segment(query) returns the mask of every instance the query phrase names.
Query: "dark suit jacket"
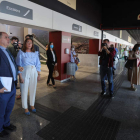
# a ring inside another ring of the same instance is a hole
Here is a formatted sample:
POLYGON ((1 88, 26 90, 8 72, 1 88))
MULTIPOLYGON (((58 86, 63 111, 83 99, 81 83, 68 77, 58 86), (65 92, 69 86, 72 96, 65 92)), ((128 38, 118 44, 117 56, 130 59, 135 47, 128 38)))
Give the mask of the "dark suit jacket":
POLYGON ((39 57, 40 60, 40 54, 39 47, 38 46, 34 44, 34 47, 35 51, 38 51, 39 57))
MULTIPOLYGON (((8 59, 4 52, 0 49, 0 77, 13 77, 13 75, 11 67, 8 59)), ((0 89, 4 88, 3 87, 3 86, 0 81, 0 89)), ((14 82, 13 80, 13 84, 17 84, 14 82)), ((11 91, 13 90, 12 88, 11 91)), ((7 91, 6 93, 8 93, 7 91)), ((12 87, 13 89, 13 86, 12 87)))
POLYGON ((46 52, 47 56, 47 60, 46 64, 51 65, 55 65, 56 62, 57 64, 57 59, 55 50, 53 50, 55 57, 55 63, 53 60, 53 56, 51 50, 47 50, 46 52))

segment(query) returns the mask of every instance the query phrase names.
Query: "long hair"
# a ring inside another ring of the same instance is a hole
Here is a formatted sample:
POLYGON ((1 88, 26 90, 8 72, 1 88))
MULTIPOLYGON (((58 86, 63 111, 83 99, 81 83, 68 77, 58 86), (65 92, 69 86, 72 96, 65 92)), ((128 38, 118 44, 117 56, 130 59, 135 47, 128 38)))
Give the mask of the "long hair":
MULTIPOLYGON (((51 43, 53 43, 53 42, 49 42, 48 46, 48 50, 50 50, 50 47, 51 43)), ((54 49, 54 48, 53 47, 53 49, 54 49)))
POLYGON ((28 40, 31 40, 32 41, 32 45, 31 52, 35 52, 34 45, 33 44, 33 40, 31 38, 27 38, 24 42, 22 50, 24 52, 26 52, 26 45, 28 40))
POLYGON ((135 52, 136 52, 136 51, 140 45, 140 44, 135 44, 132 50, 135 52))

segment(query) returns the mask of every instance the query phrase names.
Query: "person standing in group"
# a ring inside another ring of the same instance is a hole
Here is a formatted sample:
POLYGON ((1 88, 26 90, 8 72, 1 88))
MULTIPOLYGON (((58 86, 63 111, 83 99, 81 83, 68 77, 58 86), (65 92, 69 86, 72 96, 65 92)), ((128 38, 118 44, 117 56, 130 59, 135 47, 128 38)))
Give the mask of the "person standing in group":
POLYGON ((128 58, 128 52, 126 48, 124 48, 124 54, 123 52, 125 61, 126 62, 128 58))
POLYGON ((129 69, 128 70, 128 78, 131 83, 131 88, 134 92, 135 91, 137 90, 134 85, 140 85, 140 65, 137 65, 137 61, 140 61, 140 44, 135 44, 135 45, 130 54, 128 59, 131 60, 135 60, 131 62, 133 63, 133 67, 129 69))
POLYGON ((11 41, 7 48, 8 49, 15 59, 16 59, 17 55, 18 51, 17 53, 15 46, 14 45, 14 43, 16 43, 20 40, 16 37, 14 35, 11 39, 11 41))
MULTIPOLYGON (((78 67, 76 63, 75 62, 76 59, 78 55, 76 54, 75 50, 75 46, 73 44, 71 47, 71 60, 70 58, 71 62, 71 63, 75 63, 75 71, 79 70, 78 69, 78 67)), ((73 77, 75 79, 76 79, 74 74, 73 77)))
POLYGON ((51 84, 49 84, 51 78, 51 80, 53 85, 53 89, 54 88, 56 88, 55 83, 53 76, 53 71, 55 66, 57 66, 57 58, 56 53, 54 49, 54 45, 53 42, 50 42, 48 46, 48 50, 46 52, 47 58, 47 62, 46 63, 48 67, 49 71, 49 73, 47 83, 48 86, 52 86, 51 84))
POLYGON ((24 43, 22 50, 19 51, 17 57, 16 61, 18 66, 21 69, 22 66, 23 70, 22 72, 19 72, 19 77, 20 81, 21 91, 22 107, 25 109, 25 113, 26 115, 30 115, 30 113, 28 109, 27 100, 28 94, 28 90, 29 88, 30 98, 30 104, 32 112, 36 113, 36 109, 34 108, 36 92, 37 82, 38 81, 40 80, 40 71, 41 66, 40 61, 38 55, 38 51, 35 51, 34 49, 33 40, 31 38, 27 38, 24 43))
MULTIPOLYGON (((38 46, 34 44, 34 43, 33 41, 34 49, 34 50, 38 52, 39 58, 40 60, 40 54, 39 47, 38 46)), ((28 34, 28 35, 25 36, 25 39, 28 39, 29 38, 33 40, 33 35, 28 34)))
POLYGON ((15 100, 16 91, 17 79, 17 68, 16 63, 14 58, 10 52, 7 48, 7 47, 9 44, 9 38, 8 34, 4 32, 0 32, 0 77, 11 77, 12 79, 11 91, 10 92, 8 91, 6 92, 7 89, 5 88, 0 79, 0 137, 4 137, 9 134, 8 133, 8 132, 4 130, 11 130, 11 131, 16 129, 16 126, 12 125, 10 122, 10 117, 12 110, 14 106, 15 100))
POLYGON ((109 83, 109 89, 110 97, 114 97, 113 92, 113 87, 114 89, 113 84, 113 60, 116 53, 116 50, 113 48, 108 47, 110 46, 110 42, 107 38, 106 40, 105 38, 104 43, 102 43, 102 45, 101 49, 98 53, 98 56, 100 56, 100 70, 101 82, 102 90, 101 95, 105 95, 106 93, 106 86, 105 84, 106 76, 107 74, 107 78, 109 83))

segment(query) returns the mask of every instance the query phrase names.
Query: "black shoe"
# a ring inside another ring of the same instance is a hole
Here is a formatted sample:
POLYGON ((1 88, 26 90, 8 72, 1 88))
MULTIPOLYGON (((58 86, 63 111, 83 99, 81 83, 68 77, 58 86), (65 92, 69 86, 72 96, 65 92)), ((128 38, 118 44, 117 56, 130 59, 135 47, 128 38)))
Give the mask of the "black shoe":
POLYGON ((16 129, 16 126, 15 126, 11 124, 7 127, 3 127, 4 129, 11 130, 12 131, 16 129))
POLYGON ((0 131, 0 137, 4 137, 10 134, 6 131, 4 129, 1 133, 0 131))
POLYGON ((102 95, 106 95, 106 92, 102 91, 101 94, 102 95))
POLYGON ((112 94, 109 95, 111 96, 109 97, 114 98, 114 95, 112 94))

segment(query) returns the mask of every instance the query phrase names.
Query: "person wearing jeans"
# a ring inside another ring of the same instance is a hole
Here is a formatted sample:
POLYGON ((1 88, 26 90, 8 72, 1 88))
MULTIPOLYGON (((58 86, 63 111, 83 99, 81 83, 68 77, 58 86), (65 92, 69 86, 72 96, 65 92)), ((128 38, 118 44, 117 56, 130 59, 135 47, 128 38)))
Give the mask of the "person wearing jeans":
POLYGON ((109 91, 110 97, 114 97, 113 92, 113 59, 115 55, 116 51, 114 48, 109 47, 110 42, 108 41, 110 40, 106 39, 105 39, 103 44, 102 42, 102 45, 101 49, 98 53, 98 56, 100 56, 100 70, 101 82, 102 90, 101 95, 105 95, 106 93, 106 84, 105 86, 106 74, 108 79, 109 85, 109 91))

